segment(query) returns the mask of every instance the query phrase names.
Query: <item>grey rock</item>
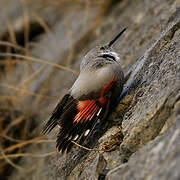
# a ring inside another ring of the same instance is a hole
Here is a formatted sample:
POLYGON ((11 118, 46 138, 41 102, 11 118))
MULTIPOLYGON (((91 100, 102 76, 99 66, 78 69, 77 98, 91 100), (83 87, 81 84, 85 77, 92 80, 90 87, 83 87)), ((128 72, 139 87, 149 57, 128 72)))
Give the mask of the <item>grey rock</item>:
POLYGON ((129 110, 125 116, 122 126, 123 126, 123 132, 125 136, 120 148, 121 148, 122 153, 131 155, 131 153, 136 151, 138 148, 158 135, 165 123, 168 118, 171 114, 172 109, 174 105, 179 98, 180 82, 180 75, 179 68, 180 64, 179 57, 180 57, 179 50, 179 38, 180 18, 179 11, 176 18, 174 22, 170 23, 165 31, 161 33, 155 42, 137 62, 132 69, 132 73, 127 83, 130 89, 135 89, 133 102, 129 110))
POLYGON ((109 172, 106 177, 107 180, 131 179, 134 180, 144 179, 153 180, 160 180, 169 179, 176 180, 180 179, 180 172, 178 166, 180 162, 180 140, 179 142, 180 134, 180 115, 174 119, 175 121, 171 127, 160 137, 155 138, 152 142, 150 142, 144 146, 130 157, 128 163, 126 163, 117 167, 109 172))

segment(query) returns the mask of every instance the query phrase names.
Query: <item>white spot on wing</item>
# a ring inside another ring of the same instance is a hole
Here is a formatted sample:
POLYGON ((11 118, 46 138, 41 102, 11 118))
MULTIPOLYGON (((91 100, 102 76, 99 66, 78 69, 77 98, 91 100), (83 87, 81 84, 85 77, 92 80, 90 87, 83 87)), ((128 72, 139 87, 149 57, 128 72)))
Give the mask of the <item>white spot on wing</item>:
POLYGON ((72 135, 67 139, 70 140, 72 139, 72 135))
POLYGON ((99 116, 102 110, 102 109, 101 107, 97 114, 97 116, 99 116))
POLYGON ((73 140, 74 140, 74 141, 78 139, 79 135, 76 135, 73 140))
POLYGON ((87 136, 89 134, 90 130, 91 129, 89 129, 85 131, 84 136, 87 136))
POLYGON ((95 113, 89 118, 91 119, 88 119, 89 121, 94 117, 95 113))

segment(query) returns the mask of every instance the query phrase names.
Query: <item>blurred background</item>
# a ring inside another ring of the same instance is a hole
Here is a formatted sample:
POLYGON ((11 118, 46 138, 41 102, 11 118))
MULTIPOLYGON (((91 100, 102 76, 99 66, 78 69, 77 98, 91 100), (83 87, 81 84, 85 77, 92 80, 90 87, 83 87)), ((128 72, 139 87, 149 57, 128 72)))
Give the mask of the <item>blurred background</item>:
MULTIPOLYGON (((1 179, 15 179, 15 172, 20 172, 16 179, 24 178, 21 174, 29 174, 35 171, 44 162, 42 159, 56 153, 54 135, 52 139, 48 139, 41 134, 42 127, 48 118, 57 102, 72 84, 78 76, 80 62, 85 53, 96 45, 108 42, 118 32, 125 27, 129 27, 115 47, 116 51, 120 54, 123 71, 127 73, 133 64, 145 51, 166 25, 169 17, 176 9, 178 1, 158 0, 156 1, 140 0, 43 0, 0 0, 0 175, 1 179)), ((34 176, 28 179, 40 179, 41 176, 34 176)))

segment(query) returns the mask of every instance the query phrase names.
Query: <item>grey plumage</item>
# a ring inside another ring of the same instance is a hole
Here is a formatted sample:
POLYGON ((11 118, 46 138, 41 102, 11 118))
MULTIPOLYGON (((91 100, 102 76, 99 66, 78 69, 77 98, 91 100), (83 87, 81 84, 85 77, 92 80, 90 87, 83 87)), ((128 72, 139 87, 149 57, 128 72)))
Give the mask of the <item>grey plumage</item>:
POLYGON ((70 94, 75 98, 79 98, 78 97, 89 93, 90 92, 99 90, 103 85, 109 81, 115 76, 116 76, 117 80, 117 86, 119 90, 115 93, 118 94, 113 96, 119 96, 122 90, 123 85, 124 81, 124 75, 121 69, 121 67, 119 61, 120 59, 117 53, 113 51, 114 50, 110 47, 106 46, 97 46, 91 50, 86 54, 81 63, 80 68, 80 74, 79 76, 70 90, 70 94), (115 60, 111 58, 107 57, 101 57, 104 55, 108 55, 112 56, 115 60))

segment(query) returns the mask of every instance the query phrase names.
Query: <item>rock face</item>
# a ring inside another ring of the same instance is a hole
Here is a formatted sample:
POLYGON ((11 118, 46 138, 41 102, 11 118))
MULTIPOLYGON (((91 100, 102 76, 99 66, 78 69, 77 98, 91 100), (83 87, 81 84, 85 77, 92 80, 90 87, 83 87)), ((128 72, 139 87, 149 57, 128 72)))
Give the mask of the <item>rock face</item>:
MULTIPOLYGON (((74 70, 78 71, 81 57, 91 48, 97 44, 107 42, 124 26, 128 27, 126 32, 116 46, 116 50, 120 54, 122 66, 127 78, 119 104, 109 117, 106 124, 97 131, 94 132, 85 145, 89 147, 108 150, 107 152, 97 151, 87 151, 78 147, 74 147, 70 153, 63 155, 57 152, 50 156, 44 157, 23 157, 17 161, 18 165, 24 168, 24 171, 13 169, 8 179, 41 179, 45 180, 54 179, 105 179, 109 180, 122 179, 148 179, 176 180, 180 179, 180 173, 179 169, 180 159, 180 51, 180 2, 177 0, 158 0, 154 1, 144 0, 138 0, 134 1, 129 0, 125 1, 106 1, 101 9, 96 3, 87 6, 86 12, 82 7, 73 13, 72 8, 73 4, 68 4, 66 11, 58 14, 58 6, 40 9, 39 13, 51 29, 49 32, 38 35, 35 46, 29 46, 29 55, 46 59, 52 62, 70 67, 74 70), (82 19, 84 12, 87 16, 82 19), (46 20, 46 11, 49 17, 46 20), (51 12, 55 13, 51 16, 51 12)), ((22 104, 13 104, 11 109, 21 112, 31 113, 31 119, 30 123, 36 124, 38 131, 36 135, 40 134, 42 123, 48 116, 57 102, 57 98, 43 98, 46 96, 62 96, 65 91, 71 86, 77 75, 54 67, 50 65, 32 62, 31 65, 33 72, 28 69, 25 73, 22 69, 22 64, 28 65, 24 62, 18 65, 4 77, 0 79, 1 84, 12 84, 18 87, 23 88, 27 91, 34 92, 33 96, 25 95, 16 96, 22 100, 22 104), (33 73, 41 71, 30 83, 26 81, 33 73), (43 92, 43 97, 38 96, 38 92, 43 92)), ((23 152, 42 154, 53 151, 56 143, 45 143, 31 144, 24 149, 23 152)), ((4 85, 1 91, 2 94, 12 93, 12 89, 7 89, 7 85, 4 85)), ((11 3, 3 3, 3 6, 12 7, 11 3)), ((10 9, 9 14, 16 14, 14 9, 10 9)), ((36 7, 32 6, 29 11, 36 11, 36 7)), ((7 28, 3 28, 3 32, 0 35, 2 38, 7 28)), ((52 134, 49 139, 55 138, 52 134)), ((2 99, 0 103, 5 103, 2 99)), ((4 13, 8 16, 8 12, 4 13)))
POLYGON ((175 121, 171 127, 160 137, 155 138, 155 139, 144 146, 131 156, 128 162, 128 163, 123 164, 113 169, 107 174, 106 179, 110 179, 115 180, 121 179, 121 177, 125 179, 146 179, 144 178, 151 179, 179 179, 180 175, 179 174, 178 165, 180 161, 180 145, 179 141, 180 133, 180 118, 178 117, 174 119, 175 121))

